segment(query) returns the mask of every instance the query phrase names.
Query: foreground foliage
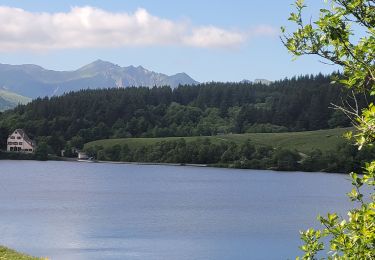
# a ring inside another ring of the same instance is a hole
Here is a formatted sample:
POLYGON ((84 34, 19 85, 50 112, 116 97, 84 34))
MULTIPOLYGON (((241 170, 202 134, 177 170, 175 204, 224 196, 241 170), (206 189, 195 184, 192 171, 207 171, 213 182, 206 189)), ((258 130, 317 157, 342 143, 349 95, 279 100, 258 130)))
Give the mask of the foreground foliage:
POLYGON ((37 260, 48 259, 46 258, 39 258, 30 256, 20 253, 8 248, 1 246, 0 247, 0 260, 37 260))
MULTIPOLYGON (((371 0, 335 0, 331 1, 330 9, 321 9, 319 19, 314 22, 304 23, 302 13, 305 6, 302 0, 296 0, 296 12, 292 13, 289 19, 297 25, 297 30, 291 35, 285 35, 283 40, 286 47, 296 56, 308 54, 317 55, 334 64, 342 66, 344 74, 342 78, 337 78, 340 82, 357 93, 362 93, 366 97, 375 95, 375 2, 371 0)), ((347 196, 358 206, 348 211, 347 218, 340 217, 335 213, 328 214, 324 217, 318 217, 324 228, 321 230, 309 229, 301 234, 304 245, 300 247, 304 252, 303 259, 317 259, 319 251, 325 250, 328 259, 375 259, 375 196, 374 192, 375 180, 375 161, 373 157, 362 170, 363 176, 353 172, 350 174, 352 181, 353 189, 347 196), (329 246, 322 241, 324 237, 329 237, 329 246)), ((375 137, 375 106, 369 102, 365 107, 357 106, 338 106, 336 107, 350 117, 358 132, 352 136, 360 149, 374 145, 375 137)))

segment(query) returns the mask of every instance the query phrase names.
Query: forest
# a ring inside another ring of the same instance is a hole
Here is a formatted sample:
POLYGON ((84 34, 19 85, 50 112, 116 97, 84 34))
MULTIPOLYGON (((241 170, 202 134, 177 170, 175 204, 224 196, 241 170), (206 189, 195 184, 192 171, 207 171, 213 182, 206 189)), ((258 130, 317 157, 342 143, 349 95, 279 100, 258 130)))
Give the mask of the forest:
MULTIPOLYGON (((276 81, 269 85, 249 83, 225 83, 213 82, 197 85, 186 85, 175 88, 165 87, 139 87, 100 89, 90 89, 67 93, 61 96, 38 98, 29 103, 4 112, 0 114, 0 148, 5 149, 7 135, 16 128, 22 128, 38 145, 37 153, 25 159, 48 159, 47 154, 60 155, 61 150, 65 150, 65 156, 74 157, 74 149, 83 149, 85 143, 101 139, 141 137, 187 137, 194 136, 203 138, 194 142, 176 141, 165 141, 149 146, 140 146, 135 150, 125 146, 116 145, 108 148, 97 146, 86 150, 90 155, 100 160, 149 162, 196 163, 227 167, 287 170, 322 171, 341 172, 361 169, 362 163, 373 151, 359 152, 351 145, 332 147, 331 151, 314 150, 303 154, 295 150, 281 149, 265 146, 255 148, 250 141, 242 144, 228 143, 214 144, 203 137, 239 133, 273 133, 306 131, 350 126, 350 122, 344 114, 332 108, 332 104, 342 104, 343 100, 350 100, 350 92, 338 84, 332 84, 332 75, 319 75, 302 76, 276 81)), ((362 103, 368 100, 358 95, 356 102, 362 103)), ((3 154, 0 158, 12 159, 15 155, 3 154)))
POLYGON ((350 122, 343 114, 331 108, 331 103, 340 104, 342 100, 347 98, 348 92, 338 84, 331 84, 331 75, 320 75, 295 77, 274 82, 270 85, 246 83, 224 83, 212 82, 193 86, 185 85, 173 89, 167 86, 150 88, 144 87, 134 87, 115 89, 82 90, 58 96, 38 98, 26 105, 20 105, 14 109, 0 113, 0 147, 4 149, 7 135, 16 128, 22 128, 37 142, 45 142, 56 155, 67 145, 81 149, 84 144, 90 141, 109 138, 187 136, 207 136, 226 133, 304 131, 349 126, 350 122))

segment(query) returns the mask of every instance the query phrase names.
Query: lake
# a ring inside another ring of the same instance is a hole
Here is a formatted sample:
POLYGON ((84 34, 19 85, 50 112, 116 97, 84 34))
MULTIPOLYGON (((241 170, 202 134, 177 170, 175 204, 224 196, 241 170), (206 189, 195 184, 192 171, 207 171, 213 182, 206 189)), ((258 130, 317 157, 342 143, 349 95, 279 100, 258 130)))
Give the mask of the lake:
POLYGON ((62 162, 9 161, 0 161, 0 244, 37 256, 46 256, 52 259, 156 259, 161 260, 282 259, 294 259, 300 252, 298 248, 300 244, 298 231, 313 226, 318 227, 316 216, 332 210, 343 213, 350 205, 344 194, 350 190, 349 176, 337 174, 225 169, 201 167, 62 162))

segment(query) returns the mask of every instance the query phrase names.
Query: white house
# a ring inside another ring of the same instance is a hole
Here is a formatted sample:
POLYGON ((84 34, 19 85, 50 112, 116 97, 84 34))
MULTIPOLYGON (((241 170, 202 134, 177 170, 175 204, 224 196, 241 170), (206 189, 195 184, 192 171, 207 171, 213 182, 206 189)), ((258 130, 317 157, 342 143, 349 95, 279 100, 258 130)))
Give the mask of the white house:
POLYGON ((7 151, 12 151, 30 153, 34 152, 36 147, 35 142, 32 141, 26 134, 22 129, 17 129, 8 137, 7 142, 7 151))

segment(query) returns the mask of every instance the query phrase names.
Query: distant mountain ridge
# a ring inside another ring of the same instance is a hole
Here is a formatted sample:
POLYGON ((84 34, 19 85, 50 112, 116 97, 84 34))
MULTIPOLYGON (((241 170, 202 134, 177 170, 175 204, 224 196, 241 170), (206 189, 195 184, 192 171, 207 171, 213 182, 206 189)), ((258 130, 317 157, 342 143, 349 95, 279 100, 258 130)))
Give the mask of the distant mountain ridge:
POLYGON ((132 66, 124 67, 105 61, 97 60, 74 71, 59 71, 49 70, 37 65, 32 64, 16 65, 0 64, 0 89, 4 89, 16 93, 20 95, 34 98, 46 96, 59 95, 65 92, 76 91, 82 89, 111 88, 115 87, 119 88, 133 86, 146 86, 150 87, 167 85, 173 88, 180 84, 184 85, 186 84, 193 85, 199 83, 185 73, 179 73, 169 76, 165 74, 154 72, 146 69, 141 66, 136 67, 132 66))
POLYGON ((245 84, 249 83, 256 84, 260 84, 267 85, 267 86, 273 83, 274 82, 266 79, 256 79, 253 81, 246 79, 242 79, 244 80, 240 81, 240 83, 245 83, 245 84))
POLYGON ((265 79, 256 79, 255 78, 254 83, 258 84, 269 85, 273 82, 272 81, 265 79))

